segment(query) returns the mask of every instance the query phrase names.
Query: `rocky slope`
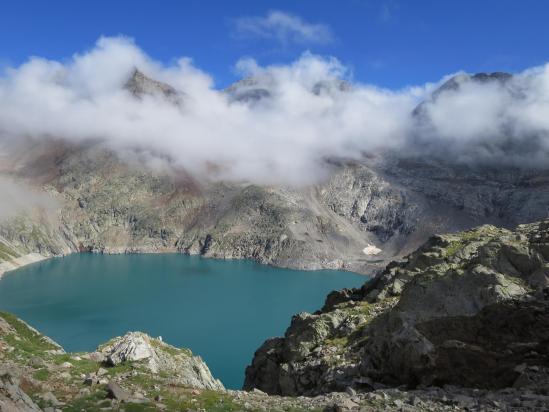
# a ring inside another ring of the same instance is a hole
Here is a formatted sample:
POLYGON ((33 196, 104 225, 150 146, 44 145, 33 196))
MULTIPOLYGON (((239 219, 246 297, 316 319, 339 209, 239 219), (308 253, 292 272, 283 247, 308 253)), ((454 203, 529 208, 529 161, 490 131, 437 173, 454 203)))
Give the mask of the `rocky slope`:
MULTIPOLYGON (((403 261, 393 263, 359 289, 330 293, 323 309, 313 314, 303 313, 295 316, 284 337, 267 340, 256 353, 253 361, 246 371, 245 389, 257 388, 272 394, 313 396, 324 393, 352 388, 359 391, 402 386, 423 390, 429 387, 463 387, 476 388, 475 393, 494 397, 520 398, 524 393, 531 397, 533 408, 548 404, 549 399, 549 221, 519 226, 513 231, 487 225, 461 233, 435 236, 403 261)), ((472 402, 478 406, 482 400, 477 399, 472 402)))
POLYGON ((142 98, 147 95, 157 95, 174 104, 181 105, 183 102, 185 95, 168 84, 149 78, 136 68, 133 72, 128 80, 124 85, 124 89, 129 91, 134 96, 138 98, 142 98))
POLYGON ((461 230, 483 223, 511 226, 522 221, 532 221, 546 216, 549 199, 549 178, 540 172, 529 174, 518 170, 505 174, 410 159, 366 158, 361 162, 341 161, 331 163, 332 175, 327 181, 312 187, 298 188, 205 182, 190 176, 181 170, 154 170, 141 167, 138 152, 123 158, 99 144, 72 146, 62 141, 36 143, 33 150, 11 150, 10 163, 4 165, 2 175, 33 187, 55 201, 58 206, 54 212, 35 207, 0 219, 0 267, 7 269, 17 266, 19 259, 28 255, 38 258, 80 251, 113 253, 144 252, 181 252, 220 258, 251 258, 263 263, 303 269, 338 268, 367 273, 411 251, 433 233, 461 230), (369 253, 363 251, 369 246, 374 246, 369 253))
POLYGON ((389 390, 358 394, 353 392, 345 393, 334 393, 313 398, 270 396, 258 390, 250 392, 224 390, 222 384, 212 377, 206 365, 186 349, 179 349, 139 332, 130 333, 107 342, 92 353, 67 353, 58 345, 12 315, 0 312, 0 410, 4 412, 55 411, 201 411, 215 412, 258 411, 338 411, 356 409, 367 411, 385 410, 396 411, 406 406, 415 410, 454 410, 464 399, 450 399, 436 390, 420 392, 393 391, 389 390))
MULTIPOLYGON (((508 227, 545 218, 549 201, 549 171, 540 169, 495 168, 457 164, 443 157, 396 153, 365 154, 359 160, 325 159, 329 177, 316 185, 307 187, 262 186, 245 183, 212 182, 203 176, 194 176, 171 164, 167 157, 158 165, 158 155, 142 149, 120 151, 99 140, 73 143, 51 138, 5 141, 0 137, 0 177, 29 187, 52 200, 56 206, 46 210, 23 197, 19 203, 28 203, 27 207, 5 215, 0 201, 0 273, 41 258, 81 251, 109 253, 158 252, 181 252, 219 258, 248 258, 272 265, 304 269, 334 268, 369 273, 411 252, 433 234, 467 229, 485 223, 508 227)), ((184 105, 185 94, 136 70, 124 87, 138 99, 148 94, 158 95, 177 105, 184 105)), ((249 78, 237 83, 225 91, 231 100, 252 104, 269 97, 270 80, 249 78)), ((310 93, 346 93, 350 86, 344 82, 332 84, 315 84, 310 93)), ((505 75, 472 76, 470 81, 505 81, 505 75)), ((441 87, 439 94, 469 80, 460 78, 441 87)))

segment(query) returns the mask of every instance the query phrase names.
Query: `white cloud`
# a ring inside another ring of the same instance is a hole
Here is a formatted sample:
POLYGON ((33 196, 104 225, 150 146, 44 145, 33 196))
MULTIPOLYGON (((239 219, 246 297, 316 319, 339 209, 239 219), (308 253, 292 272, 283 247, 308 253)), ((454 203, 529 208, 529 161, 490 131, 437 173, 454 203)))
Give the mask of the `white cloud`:
POLYGON ((269 39, 278 41, 284 44, 294 43, 305 44, 324 44, 332 42, 334 40, 332 32, 329 26, 322 24, 306 22, 298 16, 279 11, 271 11, 264 17, 244 17, 240 18, 235 21, 235 34, 239 37, 269 39))
POLYGON ((0 177, 0 190, 2 194, 0 198, 0 220, 12 217, 22 213, 30 212, 34 209, 39 209, 48 213, 54 213, 59 206, 55 199, 42 192, 24 184, 23 182, 8 179, 4 177, 0 177))
POLYGON ((527 71, 516 76, 505 85, 494 83, 464 82, 459 90, 441 94, 435 102, 424 107, 430 123, 418 125, 411 112, 436 86, 432 84, 396 91, 356 83, 350 88, 341 86, 341 78, 347 77, 348 70, 336 58, 322 58, 307 52, 289 65, 261 66, 249 59, 238 63, 239 70, 255 79, 255 83, 244 87, 268 90, 269 97, 253 104, 233 100, 227 93, 214 89, 211 76, 194 66, 191 59, 183 57, 168 67, 150 58, 128 38, 101 38, 93 49, 62 62, 34 58, 0 76, 0 138, 7 139, 54 137, 77 141, 99 139, 124 154, 128 148, 139 148, 150 154, 148 164, 157 164, 160 159, 170 159, 171 164, 183 168, 199 178, 266 183, 306 184, 318 181, 326 173, 324 159, 331 157, 361 158, 363 153, 391 149, 420 154, 441 153, 449 159, 486 160, 506 163, 549 164, 549 65, 527 71), (168 83, 185 93, 183 104, 177 106, 157 96, 134 97, 122 87, 136 66, 153 79, 168 83))
POLYGON ((328 156, 360 156, 360 150, 394 144, 403 137, 407 122, 407 115, 418 99, 406 93, 398 94, 368 86, 356 86, 353 91, 344 93, 337 90, 317 95, 311 91, 315 84, 337 82, 346 70, 336 58, 326 59, 307 53, 290 65, 261 67, 252 61, 239 64, 262 82, 267 82, 272 95, 267 104, 253 105, 232 102, 226 94, 215 89, 210 76, 193 66, 189 58, 181 58, 175 65, 165 66, 147 56, 128 38, 101 38, 94 48, 62 63, 44 59, 34 58, 0 78, 0 135, 17 138, 23 136, 52 136, 79 141, 100 138, 117 148, 140 147, 170 157, 174 162, 197 176, 234 180, 246 180, 260 183, 279 182, 296 184, 314 182, 323 174, 322 159, 328 156), (172 85, 187 95, 181 108, 154 96, 137 99, 121 87, 135 68, 139 67, 146 75, 172 85))
POLYGON ((506 81, 474 81, 460 73, 459 89, 449 90, 439 95, 435 101, 426 105, 425 110, 429 121, 428 126, 409 131, 419 137, 427 147, 421 147, 423 151, 433 150, 437 153, 446 153, 451 160, 473 163, 488 163, 492 165, 511 165, 521 167, 547 167, 549 162, 549 64, 515 75, 506 81))

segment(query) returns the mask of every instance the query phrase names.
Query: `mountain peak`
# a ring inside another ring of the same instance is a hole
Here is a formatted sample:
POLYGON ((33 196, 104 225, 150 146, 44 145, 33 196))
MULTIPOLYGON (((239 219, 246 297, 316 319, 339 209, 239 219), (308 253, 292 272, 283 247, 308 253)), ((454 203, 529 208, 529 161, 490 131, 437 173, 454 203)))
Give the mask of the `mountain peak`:
MULTIPOLYGON (((277 79, 272 76, 266 75, 258 77, 254 76, 247 77, 234 83, 223 91, 229 96, 230 100, 245 103, 256 103, 262 100, 270 98, 275 94, 277 86, 277 79)), ((329 80, 320 80, 311 85, 308 89, 310 92, 318 96, 326 94, 346 93, 352 90, 352 85, 347 81, 339 79, 333 79, 329 80)))
POLYGON ((441 85, 432 95, 432 99, 435 100, 441 94, 450 90, 458 90, 462 84, 472 81, 472 82, 484 84, 494 82, 499 82, 503 84, 510 80, 513 76, 509 73, 503 72, 494 72, 490 73, 481 72, 474 74, 459 74, 450 78, 450 79, 441 85))
POLYGON ((127 90, 134 96, 138 98, 142 98, 146 95, 153 96, 160 96, 165 98, 172 103, 177 104, 181 103, 181 98, 183 94, 170 85, 169 84, 158 81, 147 76, 137 68, 134 68, 134 70, 126 82, 123 87, 127 90))
POLYGON ((480 72, 471 76, 471 79, 475 81, 483 82, 494 81, 498 81, 505 82, 511 79, 513 76, 512 74, 505 72, 496 72, 488 73, 480 72))
POLYGON ((513 78, 512 74, 504 72, 492 72, 490 73, 480 72, 475 74, 463 73, 455 75, 445 82, 439 87, 424 101, 417 106, 412 113, 414 116, 422 118, 426 115, 425 111, 426 105, 435 103, 440 96, 449 91, 459 91, 462 85, 469 82, 473 82, 478 84, 499 83, 500 85, 504 85, 513 78))

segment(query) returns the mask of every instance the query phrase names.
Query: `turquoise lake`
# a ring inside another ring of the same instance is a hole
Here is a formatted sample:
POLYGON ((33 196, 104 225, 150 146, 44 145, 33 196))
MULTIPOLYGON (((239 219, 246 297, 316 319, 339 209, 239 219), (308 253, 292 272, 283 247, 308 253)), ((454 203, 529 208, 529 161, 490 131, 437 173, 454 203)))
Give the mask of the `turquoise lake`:
POLYGON ((299 271, 269 267, 249 261, 206 259, 178 254, 116 255, 75 254, 62 258, 55 258, 28 266, 7 274, 0 280, 0 310, 12 312, 58 342, 68 351, 91 351, 110 338, 132 331, 142 331, 156 337, 161 335, 166 342, 175 346, 189 348, 206 361, 215 377, 220 379, 227 388, 239 389, 243 383, 245 367, 251 362, 254 352, 266 338, 282 335, 289 324, 293 314, 303 311, 313 312, 321 307, 327 294, 332 290, 363 285, 366 280, 364 276, 342 271, 299 271))

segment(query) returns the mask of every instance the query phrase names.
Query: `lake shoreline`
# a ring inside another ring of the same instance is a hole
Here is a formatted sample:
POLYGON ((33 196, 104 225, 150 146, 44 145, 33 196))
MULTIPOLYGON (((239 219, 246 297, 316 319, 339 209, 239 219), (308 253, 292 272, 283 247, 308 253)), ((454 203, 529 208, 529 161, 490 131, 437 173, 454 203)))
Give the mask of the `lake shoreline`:
POLYGON ((140 330, 152 336, 160 336, 178 346, 187 347, 202 356, 217 376, 231 388, 241 387, 245 370, 255 351, 265 339, 283 334, 289 320, 295 313, 306 312, 312 313, 322 307, 327 294, 335 290, 360 287, 366 280, 363 275, 341 271, 301 271, 264 265, 251 260, 224 260, 170 253, 126 254, 73 253, 58 259, 47 259, 36 265, 28 265, 15 275, 2 278, 0 289, 0 309, 12 313, 41 330, 71 352, 89 351, 102 342, 130 331, 140 330), (224 343, 222 348, 211 339, 217 335, 224 343))
POLYGON ((121 255, 152 255, 169 254, 189 256, 200 256, 200 258, 224 261, 249 261, 275 268, 296 270, 307 272, 312 272, 326 270, 332 270, 349 272, 366 277, 370 277, 371 275, 353 270, 343 267, 331 267, 327 266, 309 267, 298 268, 289 266, 281 266, 271 263, 265 263, 249 258, 237 258, 213 257, 196 254, 190 254, 175 250, 147 250, 133 251, 123 250, 119 251, 113 248, 106 249, 108 250, 94 251, 73 251, 59 255, 44 255, 37 253, 31 253, 14 258, 9 261, 4 261, 0 262, 0 281, 5 274, 18 270, 32 264, 55 258, 61 258, 77 254, 121 255))

